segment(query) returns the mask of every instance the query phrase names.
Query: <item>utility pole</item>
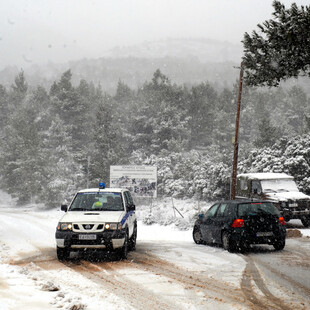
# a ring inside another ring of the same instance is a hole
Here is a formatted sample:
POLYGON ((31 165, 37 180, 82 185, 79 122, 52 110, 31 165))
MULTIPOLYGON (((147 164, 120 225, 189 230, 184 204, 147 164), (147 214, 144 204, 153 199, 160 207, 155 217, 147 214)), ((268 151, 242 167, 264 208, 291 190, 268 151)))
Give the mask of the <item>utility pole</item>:
POLYGON ((236 196, 236 185, 237 173, 238 153, 238 141, 239 127, 240 111, 241 97, 242 93, 243 75, 244 68, 243 67, 243 63, 241 62, 240 74, 239 85, 238 100, 237 105, 236 126, 235 130, 234 149, 233 169, 232 173, 231 190, 231 199, 234 200, 236 196))

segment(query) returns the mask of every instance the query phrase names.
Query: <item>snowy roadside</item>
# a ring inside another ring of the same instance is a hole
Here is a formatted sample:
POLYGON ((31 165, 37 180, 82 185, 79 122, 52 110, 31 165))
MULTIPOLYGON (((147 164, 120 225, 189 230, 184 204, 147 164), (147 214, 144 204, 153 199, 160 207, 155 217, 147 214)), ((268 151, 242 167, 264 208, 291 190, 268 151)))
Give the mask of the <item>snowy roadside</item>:
MULTIPOLYGON (((72 310, 86 309, 95 310, 100 308, 111 309, 135 309, 135 305, 129 305, 112 290, 106 290, 70 267, 59 263, 56 258, 54 233, 57 223, 63 212, 59 210, 44 210, 44 206, 36 206, 16 207, 15 201, 11 199, 9 195, 0 192, 0 214, 1 218, 0 233, 0 310, 31 309, 51 309, 60 308, 72 310)), ((137 247, 150 254, 190 272, 204 274, 210 278, 220 279, 226 284, 238 288, 246 263, 242 256, 231 254, 221 248, 193 244, 191 229, 195 215, 208 209, 209 205, 187 200, 173 200, 169 199, 156 205, 142 206, 137 206, 138 226, 138 232, 137 247), (154 220, 152 225, 146 225, 150 219, 154 220)), ((188 294, 182 287, 178 287, 168 282, 164 285, 162 277, 151 276, 146 272, 141 270, 138 274, 130 269, 119 270, 119 276, 128 278, 133 282, 141 283, 151 291, 158 291, 162 289, 170 294, 176 294, 183 306, 187 304, 181 300, 188 294)), ((291 221, 290 226, 299 228, 303 235, 310 237, 310 229, 303 229, 299 221, 291 221)), ((211 303, 207 309, 218 308, 218 304, 211 303)), ((234 309, 234 307, 223 306, 222 309, 234 309)), ((197 309, 189 305, 188 309, 197 309)), ((117 261, 111 265, 117 266, 117 261)))
MULTIPOLYGON (((44 210, 44 206, 35 206, 17 207, 15 201, 1 191, 0 196, 0 214, 1 218, 0 237, 0 310, 31 309, 51 309, 60 308, 74 310, 82 309, 95 310, 100 308, 111 309, 135 309, 134 305, 130 306, 121 298, 111 291, 106 291, 78 273, 57 261, 56 256, 54 233, 58 221, 63 214, 61 210, 44 210)), ((187 201, 185 205, 175 201, 176 211, 165 202, 160 206, 148 206, 137 208, 138 218, 138 231, 137 248, 143 248, 150 254, 194 272, 201 272, 216 276, 218 269, 222 270, 224 280, 238 285, 244 263, 238 256, 233 259, 233 264, 225 256, 229 257, 232 255, 218 248, 206 248, 195 245, 192 239, 191 227, 185 227, 190 219, 198 210, 190 210, 195 203, 187 201), (159 217, 159 221, 165 217, 170 218, 168 223, 146 225, 141 218, 151 213, 154 218, 159 217), (182 230, 180 230, 178 218, 182 219, 182 230), (185 219, 180 216, 181 212, 185 219)), ((177 287, 166 280, 167 284, 162 284, 163 278, 140 271, 139 275, 129 269, 119 273, 134 282, 139 281, 151 291, 161 289, 165 292, 173 292, 173 294, 180 294, 179 301, 189 294, 181 287, 177 287)))
MULTIPOLYGON (((0 231, 0 310, 22 309, 50 309, 61 308, 74 310, 83 309, 96 309, 100 308, 111 309, 135 309, 131 307, 123 300, 111 292, 102 290, 80 274, 73 272, 57 261, 56 257, 54 233, 58 221, 63 214, 61 210, 44 210, 44 206, 30 205, 23 207, 16 206, 16 202, 6 193, 0 192, 0 201, 1 222, 0 231)), ((174 247, 172 254, 165 253, 167 259, 173 260, 177 252, 183 252, 179 248, 186 244, 193 245, 191 230, 180 230, 175 224, 175 210, 164 203, 160 208, 162 212, 158 212, 159 206, 153 206, 150 213, 149 206, 137 208, 138 218, 145 217, 152 213, 155 220, 157 216, 159 221, 166 216, 169 218, 170 223, 162 223, 167 226, 153 225, 145 225, 140 219, 138 225, 139 229, 137 243, 147 246, 151 245, 155 242, 166 242, 168 248, 174 247)), ((179 212, 183 212, 185 217, 189 219, 192 213, 177 205, 179 212)), ((182 258, 180 253, 176 259, 181 266, 182 258)), ((144 281, 150 276, 146 273, 144 281)), ((183 219, 178 212, 179 217, 183 219)), ((190 265, 187 261, 186 265, 190 265)))

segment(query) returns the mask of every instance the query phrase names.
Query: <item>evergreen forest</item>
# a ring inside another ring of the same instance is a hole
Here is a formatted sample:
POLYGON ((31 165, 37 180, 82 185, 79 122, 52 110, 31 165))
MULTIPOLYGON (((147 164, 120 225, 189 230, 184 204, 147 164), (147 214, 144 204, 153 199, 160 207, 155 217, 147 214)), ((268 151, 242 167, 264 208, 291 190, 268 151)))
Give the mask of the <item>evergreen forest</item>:
MULTIPOLYGON (((71 199, 73 193, 80 188, 96 187, 100 180, 109 184, 110 165, 156 165, 158 169, 158 196, 211 200, 229 198, 233 156, 233 142, 237 104, 238 83, 219 90, 206 81, 193 86, 177 85, 158 69, 154 73, 152 79, 136 89, 132 89, 121 80, 117 83, 114 94, 103 91, 102 86, 85 80, 73 84, 71 70, 67 70, 47 89, 43 86, 33 86, 28 84, 23 71, 18 74, 10 87, 0 85, 0 133, 1 137, 0 156, 0 187, 17 199, 19 204, 42 203, 51 209, 71 199)), ((244 86, 242 95, 239 142, 239 161, 238 172, 285 172, 294 176, 301 190, 310 195, 310 102, 304 90, 297 84, 287 89, 282 87, 273 88, 251 87, 244 86)))

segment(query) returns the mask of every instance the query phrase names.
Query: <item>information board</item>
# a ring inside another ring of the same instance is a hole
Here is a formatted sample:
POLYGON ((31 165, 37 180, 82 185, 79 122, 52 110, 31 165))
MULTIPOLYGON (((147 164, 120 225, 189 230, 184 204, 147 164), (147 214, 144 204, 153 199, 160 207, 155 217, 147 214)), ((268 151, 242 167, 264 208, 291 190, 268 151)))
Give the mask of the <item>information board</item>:
POLYGON ((157 198, 157 166, 141 166, 125 165, 123 166, 110 166, 110 187, 116 187, 125 188, 129 189, 134 196, 139 197, 150 197, 157 198))

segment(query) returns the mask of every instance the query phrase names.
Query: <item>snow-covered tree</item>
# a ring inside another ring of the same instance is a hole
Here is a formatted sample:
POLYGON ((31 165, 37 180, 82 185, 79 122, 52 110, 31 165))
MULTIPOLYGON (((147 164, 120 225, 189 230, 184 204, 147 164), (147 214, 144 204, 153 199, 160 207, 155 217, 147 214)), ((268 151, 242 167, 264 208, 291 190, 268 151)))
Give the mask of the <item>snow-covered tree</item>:
POLYGON ((217 109, 218 95, 215 89, 208 83, 202 83, 198 85, 191 88, 188 100, 187 111, 188 115, 190 118, 189 126, 190 134, 190 147, 192 148, 198 146, 209 146, 212 142, 212 133, 215 128, 215 112, 217 109))
POLYGON ((261 120, 258 124, 258 136, 256 140, 254 142, 255 146, 258 147, 270 146, 274 145, 280 136, 280 129, 273 125, 272 124, 271 120, 269 115, 266 115, 264 119, 261 120))
POLYGON ((6 89, 3 85, 0 85, 0 112, 1 110, 0 119, 0 136, 3 131, 3 130, 7 123, 9 112, 9 100, 8 93, 6 89))
POLYGON ((42 170, 45 163, 42 159, 42 154, 40 137, 36 126, 35 119, 36 115, 33 110, 28 106, 20 105, 12 115, 5 129, 4 138, 1 145, 0 161, 2 169, 1 170, 2 180, 1 178, 2 187, 6 189, 9 193, 18 198, 21 203, 33 202, 42 188, 42 170))
POLYGON ((253 149, 242 154, 239 165, 239 172, 283 172, 292 175, 295 179, 300 189, 306 193, 310 194, 310 134, 304 134, 306 135, 296 136, 291 139, 282 138, 275 144, 269 147, 253 149))
POLYGON ((115 108, 115 102, 112 97, 107 94, 105 94, 102 99, 96 110, 95 119, 92 125, 91 130, 93 137, 91 147, 89 151, 90 161, 90 179, 93 185, 97 187, 98 181, 105 181, 108 185, 109 181, 110 165, 123 164, 126 159, 124 145, 121 143, 122 139, 122 132, 120 129, 120 124, 118 121, 118 112, 115 108))
POLYGON ((142 88, 138 90, 136 101, 132 108, 131 115, 132 118, 129 130, 132 141, 131 150, 143 149, 146 154, 158 153, 163 150, 176 151, 187 147, 189 137, 188 132, 188 125, 189 117, 187 117, 187 112, 182 105, 182 89, 176 85, 172 85, 168 78, 158 70, 153 75, 152 82, 144 84, 142 88))
POLYGON ((310 112, 310 102, 306 94, 301 87, 293 86, 288 92, 288 96, 289 106, 285 114, 287 114, 289 123, 296 131, 296 133, 301 134, 307 132, 306 118, 305 115, 310 112))
POLYGON ((10 95, 10 105, 12 110, 14 110, 17 106, 21 104, 21 102, 25 99, 27 92, 28 88, 28 84, 27 82, 23 71, 22 71, 15 77, 14 84, 11 85, 11 90, 13 90, 9 93, 10 95))
POLYGON ((50 90, 52 113, 59 116, 60 119, 66 124, 69 135, 71 138, 70 142, 71 144, 70 148, 74 154, 76 161, 85 165, 89 156, 88 151, 90 147, 91 137, 91 130, 93 125, 95 112, 99 101, 96 88, 91 84, 82 79, 78 86, 74 87, 71 82, 72 76, 71 70, 68 70, 63 73, 59 81, 53 84, 50 90))
POLYGON ((305 6, 298 7, 294 2, 288 10, 280 1, 273 1, 274 10, 273 15, 274 18, 266 21, 262 24, 258 24, 259 32, 253 31, 252 35, 245 33, 243 42, 244 48, 243 64, 245 68, 245 78, 247 85, 260 85, 277 86, 282 79, 287 79, 291 77, 298 77, 301 73, 310 77, 309 63, 310 65, 310 6, 305 6))
POLYGON ((42 181, 42 187, 45 189, 39 192, 39 200, 49 207, 54 207, 58 206, 62 203, 69 200, 75 191, 80 187, 86 187, 86 177, 80 164, 75 159, 71 147, 70 138, 66 124, 56 115, 51 122, 49 128, 42 135, 43 140, 42 143, 42 155, 44 158, 46 163, 43 169, 45 178, 42 181))

